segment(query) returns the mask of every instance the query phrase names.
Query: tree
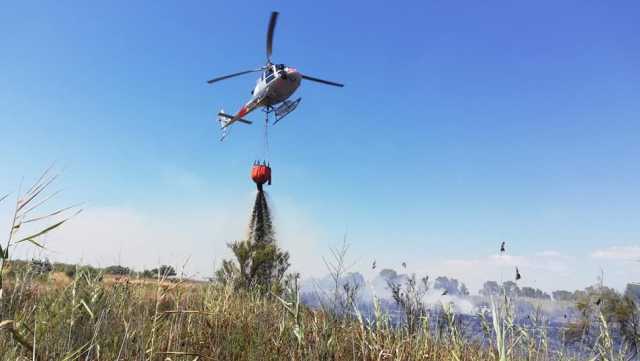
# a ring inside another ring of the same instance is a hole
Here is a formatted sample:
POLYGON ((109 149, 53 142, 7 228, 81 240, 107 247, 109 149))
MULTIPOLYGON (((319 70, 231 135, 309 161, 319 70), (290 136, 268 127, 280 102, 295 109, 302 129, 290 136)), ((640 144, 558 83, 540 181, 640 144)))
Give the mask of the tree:
POLYGON ((525 286, 521 290, 520 295, 524 297, 531 298, 536 298, 536 293, 534 288, 525 286))
POLYGON ((174 276, 177 274, 173 266, 169 265, 161 265, 160 267, 151 269, 152 270, 144 270, 142 273, 142 277, 149 278, 154 278, 158 277, 159 274, 161 278, 162 277, 169 277, 174 276))
POLYGON ((520 289, 516 283, 512 281, 505 281, 502 286, 502 288, 506 295, 512 297, 521 295, 520 294, 520 289))
POLYGON ((177 275, 176 271, 173 266, 169 265, 161 265, 160 267, 152 270, 153 273, 157 275, 158 273, 163 277, 168 277, 177 275))
POLYGON ((31 261, 31 265, 33 272, 40 275, 49 273, 53 270, 53 266, 52 265, 48 259, 42 260, 38 260, 34 259, 31 261))
POLYGON ((289 266, 289 254, 279 249, 276 245, 253 242, 246 240, 233 242, 229 245, 236 259, 237 264, 230 260, 224 260, 221 269, 217 271, 217 278, 221 283, 233 282, 237 289, 259 288, 261 292, 268 292, 272 286, 279 283, 283 278, 289 266))
POLYGON ((283 278, 289 266, 289 254, 279 249, 276 245, 270 244, 264 244, 248 241, 235 241, 229 245, 236 259, 236 264, 231 260, 224 260, 221 268, 216 273, 218 281, 224 283, 233 282, 236 288, 241 288, 246 289, 254 287, 258 288, 263 292, 268 292, 275 283, 279 283, 283 278))
POLYGON ((556 301, 574 301, 574 297, 573 293, 565 290, 557 290, 552 292, 553 299, 556 301))
POLYGON ((288 252, 283 251, 277 246, 270 216, 270 211, 263 191, 259 191, 256 198, 250 222, 248 239, 227 244, 235 256, 236 264, 231 260, 224 260, 221 268, 216 273, 218 280, 223 283, 233 283, 236 289, 246 289, 253 288, 257 289, 262 293, 273 291, 280 292, 281 284, 285 274, 290 265, 288 252))
POLYGON ((132 272, 129 268, 122 266, 118 265, 114 265, 105 268, 104 271, 105 274, 118 275, 128 275, 132 272))
POLYGON ((640 347, 640 307, 629 294, 623 295, 619 293, 614 289, 600 285, 587 287, 584 291, 577 291, 574 293, 576 309, 580 312, 580 319, 569 324, 569 332, 566 334, 568 342, 582 341, 588 344, 593 343, 598 336, 592 334, 592 323, 600 323, 603 319, 610 329, 617 329, 630 346, 637 351, 640 347))
POLYGON ((386 280, 393 279, 395 279, 398 275, 396 271, 392 269, 382 269, 379 274, 379 276, 386 280))
POLYGON ((496 281, 486 281, 483 286, 483 288, 479 291, 480 295, 487 297, 499 294, 500 290, 500 287, 496 281))
POLYGON ((467 287, 464 283, 461 283, 460 286, 460 294, 463 296, 469 296, 470 293, 467 287))
POLYGON ((434 284, 433 289, 441 289, 446 291, 450 295, 454 296, 459 294, 459 281, 453 278, 450 279, 446 277, 441 276, 436 278, 434 284))
POLYGON ((640 284, 638 283, 630 283, 626 285, 625 296, 626 296, 636 301, 636 302, 640 300, 640 284))
POLYGON ((523 287, 520 291, 520 295, 524 297, 532 298, 537 299, 550 299, 550 296, 539 289, 530 287, 523 287))
POLYGON ((552 299, 550 298, 552 297, 548 294, 539 289, 536 289, 536 298, 548 300, 552 299))

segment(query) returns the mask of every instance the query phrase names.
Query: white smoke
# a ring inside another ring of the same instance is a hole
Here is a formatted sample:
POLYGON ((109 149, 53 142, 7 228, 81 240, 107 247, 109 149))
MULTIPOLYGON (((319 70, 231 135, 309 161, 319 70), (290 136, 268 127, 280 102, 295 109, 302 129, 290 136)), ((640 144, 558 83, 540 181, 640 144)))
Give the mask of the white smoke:
MULTIPOLYGON (((345 274, 338 282, 338 287, 340 291, 343 285, 348 283, 352 286, 358 286, 358 302, 362 304, 371 304, 377 299, 392 304, 394 301, 389 283, 400 285, 404 290, 412 276, 405 274, 400 274, 393 270, 388 269, 384 269, 372 279, 367 279, 361 274, 357 272, 345 274)), ((433 282, 429 281, 429 287, 425 293, 423 284, 416 285, 422 292, 422 302, 430 308, 444 307, 452 305, 455 312, 459 314, 473 315, 477 314, 478 309, 471 297, 455 294, 443 294, 443 288, 433 288, 433 282)), ((328 275, 321 278, 308 278, 303 280, 301 292, 310 295, 320 295, 333 294, 335 287, 335 281, 328 275)))
POLYGON ((448 305, 453 305, 453 310, 458 314, 474 315, 478 313, 478 308, 471 300, 471 298, 462 296, 452 295, 442 295, 442 291, 438 289, 429 289, 423 298, 423 302, 428 305, 439 305, 443 306, 448 305))

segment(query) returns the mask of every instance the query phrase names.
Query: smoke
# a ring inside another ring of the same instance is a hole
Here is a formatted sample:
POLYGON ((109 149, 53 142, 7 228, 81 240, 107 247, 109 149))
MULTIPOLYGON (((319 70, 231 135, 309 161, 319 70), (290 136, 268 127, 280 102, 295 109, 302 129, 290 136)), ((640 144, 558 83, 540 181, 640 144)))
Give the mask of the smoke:
POLYGON ((469 315, 475 315, 478 311, 478 307, 474 304, 470 298, 460 295, 450 294, 442 295, 442 289, 431 288, 423 295, 423 302, 428 305, 452 305, 455 313, 469 315))
MULTIPOLYGON (((434 306, 452 305, 455 312, 461 314, 473 315, 477 313, 477 308, 467 295, 460 291, 462 283, 455 279, 449 279, 445 277, 439 277, 433 282, 428 281, 429 287, 424 293, 422 297, 422 301, 425 305, 434 306), (445 290, 448 292, 443 294, 445 290)), ((383 269, 371 282, 373 292, 378 298, 391 301, 392 299, 389 283, 399 284, 403 286, 406 285, 410 277, 408 274, 400 274, 391 269, 383 269)))
MULTIPOLYGON (((403 273, 399 273, 392 269, 383 269, 372 279, 366 280, 362 274, 358 272, 349 272, 345 274, 339 282, 340 286, 347 283, 358 288, 357 296, 359 304, 364 305, 373 303, 374 297, 386 304, 390 305, 394 303, 391 290, 389 286, 390 283, 400 285, 404 288, 411 276, 403 273)), ((426 290, 422 296, 422 301, 425 305, 432 306, 437 308, 446 305, 452 305, 455 312, 459 314, 474 315, 477 313, 478 309, 472 298, 460 293, 458 285, 461 284, 456 280, 452 279, 442 282, 446 278, 439 277, 440 282, 451 288, 452 294, 443 295, 444 288, 441 288, 440 284, 434 285, 434 282, 429 281, 430 288, 426 290), (454 291, 452 286, 456 284, 456 290, 454 291)), ((330 294, 335 282, 328 274, 324 277, 320 278, 309 278, 303 281, 301 293, 308 294, 306 298, 315 304, 317 302, 313 299, 315 294, 330 294)))

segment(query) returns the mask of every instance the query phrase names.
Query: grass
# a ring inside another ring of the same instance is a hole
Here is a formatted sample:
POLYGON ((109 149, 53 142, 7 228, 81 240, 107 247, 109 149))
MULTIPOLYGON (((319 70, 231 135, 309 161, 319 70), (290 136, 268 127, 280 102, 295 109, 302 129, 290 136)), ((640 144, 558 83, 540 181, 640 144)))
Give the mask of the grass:
MULTIPOLYGON (((374 319, 365 321, 353 304, 350 312, 340 315, 321 309, 312 310, 300 304, 296 283, 292 284, 282 296, 261 296, 257 293, 237 291, 215 283, 196 283, 184 280, 168 280, 160 275, 157 279, 116 280, 80 270, 72 278, 53 272, 43 276, 24 268, 5 279, 5 292, 0 314, 0 360, 329 360, 573 360, 569 355, 547 351, 543 338, 530 335, 527 330, 514 324, 512 310, 508 300, 495 299, 483 340, 467 337, 451 308, 444 306, 436 331, 428 315, 420 317, 421 327, 393 326, 388 315, 377 306, 374 319)), ((606 328, 606 321, 602 319, 603 331, 593 349, 592 360, 623 360, 622 353, 616 352, 606 328)))
MULTIPOLYGON (((0 360, 31 359, 46 360, 162 360, 166 359, 237 360, 280 360, 285 359, 308 360, 442 360, 451 356, 451 337, 434 342, 426 333, 407 333, 405 329, 392 328, 386 321, 371 325, 350 317, 335 317, 323 311, 307 309, 289 295, 282 298, 264 297, 248 292, 235 292, 230 288, 212 284, 196 284, 180 281, 172 283, 162 279, 146 282, 105 282, 81 272, 63 286, 55 273, 43 280, 25 272, 17 275, 11 283, 5 285, 7 293, 2 306, 2 318, 10 321, 0 334, 0 360)), ((458 359, 490 359, 490 351, 473 344, 460 344, 458 359)))

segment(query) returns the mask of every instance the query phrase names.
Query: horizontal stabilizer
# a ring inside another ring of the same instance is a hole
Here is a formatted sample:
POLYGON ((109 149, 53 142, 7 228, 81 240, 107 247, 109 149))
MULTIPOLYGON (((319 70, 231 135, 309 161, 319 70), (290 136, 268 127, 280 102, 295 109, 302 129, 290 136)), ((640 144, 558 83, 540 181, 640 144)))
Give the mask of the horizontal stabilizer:
POLYGON ((252 122, 248 120, 241 118, 237 118, 234 116, 226 113, 222 109, 218 114, 218 120, 220 124, 220 127, 222 135, 219 141, 223 141, 229 133, 230 129, 230 125, 238 121, 247 124, 252 124, 252 122))
MULTIPOLYGON (((222 111, 218 113, 218 116, 226 119, 229 120, 233 119, 234 117, 233 115, 227 114, 222 111)), ((246 124, 252 124, 252 121, 247 120, 242 118, 239 118, 235 120, 246 124)))

